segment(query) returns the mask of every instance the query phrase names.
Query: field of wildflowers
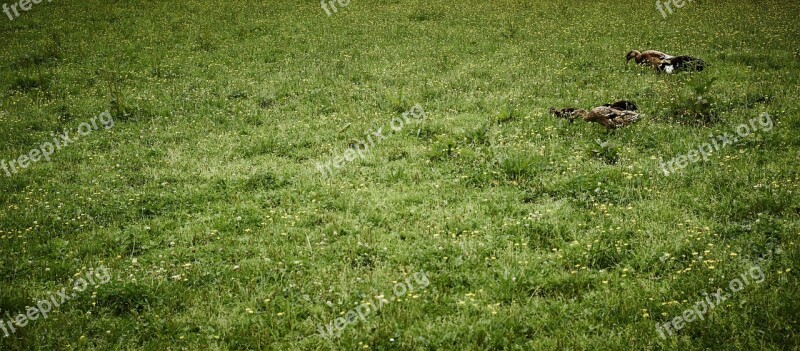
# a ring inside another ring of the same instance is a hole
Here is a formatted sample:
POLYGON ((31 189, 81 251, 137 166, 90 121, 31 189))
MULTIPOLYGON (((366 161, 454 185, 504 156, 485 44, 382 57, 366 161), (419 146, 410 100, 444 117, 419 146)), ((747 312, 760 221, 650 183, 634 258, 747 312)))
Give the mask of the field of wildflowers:
POLYGON ((108 267, 113 277, 0 340, 0 350, 621 350, 790 349, 800 344, 799 252, 800 208, 798 159, 800 119, 800 3, 795 1, 695 1, 667 16, 640 1, 473 1, 355 0, 329 17, 318 1, 105 1, 51 1, 11 21, 0 18, 0 139, 0 161, 13 159, 106 110, 115 124, 11 176, 0 175, 0 319, 7 321, 92 267, 108 267), (620 99, 636 101, 642 117, 638 123, 609 133, 595 124, 565 122, 548 116, 548 106, 596 106, 620 99), (330 177, 321 177, 316 165, 418 104, 424 108, 425 122, 404 128, 330 177), (667 177, 658 163, 689 151, 767 112, 771 127, 716 151, 712 161, 695 163, 667 177), (748 270, 757 262, 765 278, 662 338, 657 329, 748 270), (703 73, 666 75, 625 63, 625 53, 635 48, 693 55, 707 62, 703 73), (359 305, 423 270, 430 285, 398 298, 356 323, 348 322, 359 305), (349 323, 339 337, 324 338, 318 330, 334 321, 349 323))

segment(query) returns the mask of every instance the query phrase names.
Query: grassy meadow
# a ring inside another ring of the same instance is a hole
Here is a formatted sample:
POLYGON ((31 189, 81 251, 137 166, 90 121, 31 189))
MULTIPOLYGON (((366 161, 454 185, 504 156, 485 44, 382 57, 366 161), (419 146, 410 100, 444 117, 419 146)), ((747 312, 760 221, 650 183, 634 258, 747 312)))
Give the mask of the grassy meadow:
POLYGON ((329 17, 317 1, 76 1, 56 0, 37 4, 12 21, 0 12, 0 160, 15 160, 66 132, 76 138, 44 159, 0 176, 0 318, 6 322, 101 266, 108 269, 109 281, 91 285, 42 317, 0 337, 2 350, 800 350, 800 135, 800 1, 692 1, 664 19, 652 3, 629 0, 541 1, 352 0, 329 17), (558 120, 547 114, 548 106, 589 108, 621 99, 636 101, 643 118, 636 124, 609 132, 598 124, 558 120), (702 73, 662 74, 624 62, 629 49, 652 49, 701 57, 708 65, 702 73), (764 273, 699 319, 662 338, 656 328, 751 271, 756 263, 764 273), (660 165, 744 124, 760 129, 669 176, 660 165), (380 129, 386 138, 326 177, 316 167, 344 155, 349 146, 380 129), (320 333, 375 296, 394 299, 326 339, 320 333), (426 115, 392 131, 392 121, 417 104, 426 115), (81 127, 106 111, 114 123, 80 136, 81 127), (770 129, 748 122, 766 113, 774 123, 770 129), (393 292, 403 281, 417 288, 402 294, 393 292))

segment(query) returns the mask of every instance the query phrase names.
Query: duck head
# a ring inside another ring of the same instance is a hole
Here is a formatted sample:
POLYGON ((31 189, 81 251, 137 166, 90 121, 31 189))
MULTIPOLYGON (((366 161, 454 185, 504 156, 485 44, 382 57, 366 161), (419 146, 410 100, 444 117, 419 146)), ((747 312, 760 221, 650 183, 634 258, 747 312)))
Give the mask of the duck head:
POLYGON ((571 123, 573 122, 576 117, 575 115, 577 111, 575 108, 566 108, 558 110, 553 107, 548 108, 548 112, 557 118, 561 118, 566 119, 571 123))
POLYGON ((632 50, 626 54, 626 63, 628 63, 631 59, 635 59, 639 57, 641 54, 642 53, 637 50, 632 50))

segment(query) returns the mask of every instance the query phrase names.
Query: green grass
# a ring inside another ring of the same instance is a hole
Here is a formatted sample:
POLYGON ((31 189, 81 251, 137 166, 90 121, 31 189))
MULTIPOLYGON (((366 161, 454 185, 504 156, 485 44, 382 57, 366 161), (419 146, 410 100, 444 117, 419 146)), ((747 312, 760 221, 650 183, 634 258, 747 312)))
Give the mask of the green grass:
POLYGON ((10 160, 107 110, 114 116, 115 127, 94 132, 13 176, 0 175, 0 319, 23 312, 41 298, 68 286, 71 276, 105 264, 113 278, 0 341, 1 350, 322 350, 797 349, 800 344, 798 150, 800 63, 800 2, 695 1, 664 20, 652 4, 635 1, 459 1, 355 0, 329 18, 316 1, 246 1, 57 1, 41 3, 12 22, 0 16, 0 96, 0 159, 10 160), (665 340, 654 329, 752 267, 757 258, 778 251, 763 263, 765 281, 747 286, 722 305, 665 340), (618 99, 636 100, 644 117, 637 124, 609 133, 597 124, 568 124, 547 115, 548 106, 592 107, 618 99), (666 178, 657 163, 683 153, 767 111, 776 125, 666 178), (378 292, 391 293, 392 286, 423 269, 431 285, 384 307, 329 342, 316 331, 378 292), (350 162, 325 179, 314 166, 342 154, 349 144, 419 103, 427 116, 372 148, 367 159, 350 162), (634 47, 702 57, 709 65, 701 74, 660 75, 624 62, 625 53, 634 47), (702 90, 707 103, 698 103, 696 92, 702 90))

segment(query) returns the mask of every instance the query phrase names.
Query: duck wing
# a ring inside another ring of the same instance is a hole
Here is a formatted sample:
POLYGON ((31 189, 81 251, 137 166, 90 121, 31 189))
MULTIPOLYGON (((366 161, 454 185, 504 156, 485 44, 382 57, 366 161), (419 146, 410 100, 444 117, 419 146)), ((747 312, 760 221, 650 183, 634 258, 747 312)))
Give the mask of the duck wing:
POLYGON ((657 57, 663 60, 673 58, 674 56, 655 50, 648 50, 642 53, 644 55, 648 55, 652 56, 657 57))
POLYGON ((623 127, 634 123, 639 120, 639 114, 635 112, 629 111, 618 111, 621 112, 614 117, 613 116, 612 121, 616 128, 623 127))
POLYGON ((639 61, 640 64, 645 65, 658 66, 664 61, 672 58, 673 57, 662 52, 653 50, 647 50, 641 54, 641 61, 639 61))
POLYGON ((636 122, 639 118, 639 114, 635 112, 631 111, 618 109, 607 106, 600 106, 592 109, 585 119, 586 121, 599 123, 609 129, 615 129, 636 122))
POLYGON ((614 124, 611 119, 614 117, 614 112, 610 107, 604 106, 593 108, 589 113, 584 116, 584 120, 588 122, 593 122, 598 123, 604 126, 609 129, 616 128, 614 124))

